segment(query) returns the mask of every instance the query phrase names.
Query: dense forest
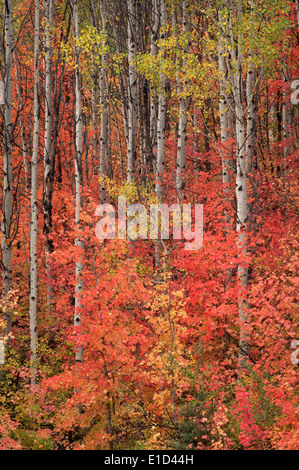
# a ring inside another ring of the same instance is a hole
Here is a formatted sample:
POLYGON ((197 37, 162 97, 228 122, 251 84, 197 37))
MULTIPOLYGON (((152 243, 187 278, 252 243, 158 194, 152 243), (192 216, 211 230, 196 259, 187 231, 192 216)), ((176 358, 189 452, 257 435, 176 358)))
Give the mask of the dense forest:
POLYGON ((1 40, 0 61, 0 136, 1 276, 0 325, 0 450, 295 450, 299 448, 298 368, 299 364, 298 293, 299 284, 298 219, 299 197, 299 0, 2 0, 0 7, 1 40), (152 237, 148 231, 152 206, 157 208, 157 226, 152 237), (169 234, 164 225, 162 207, 168 208, 169 234), (198 234, 201 243, 190 247, 198 234), (185 208, 186 218, 176 220, 185 208), (126 202, 119 214, 120 201, 126 202))

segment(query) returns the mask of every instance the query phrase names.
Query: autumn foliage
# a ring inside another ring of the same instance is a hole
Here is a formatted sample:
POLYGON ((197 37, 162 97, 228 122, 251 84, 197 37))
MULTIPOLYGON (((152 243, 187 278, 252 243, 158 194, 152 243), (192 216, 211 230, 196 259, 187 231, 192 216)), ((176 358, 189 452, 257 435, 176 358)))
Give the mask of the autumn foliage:
MULTIPOLYGON (((291 104, 291 81, 299 78, 299 37, 295 1, 273 2, 268 30, 263 22, 263 59, 271 59, 259 84, 254 161, 248 179, 247 253, 239 243, 235 189, 236 141, 234 128, 229 130, 225 148, 220 141, 217 36, 212 18, 220 2, 194 2, 190 14, 189 50, 181 19, 183 2, 166 2, 169 14, 166 38, 160 40, 157 56, 151 56, 149 12, 154 2, 140 1, 141 20, 135 64, 138 75, 138 100, 135 179, 126 181, 128 116, 128 55, 126 51, 125 3, 112 2, 105 33, 101 21, 94 27, 94 17, 101 2, 80 3, 80 67, 82 83, 83 142, 80 223, 75 223, 76 197, 74 156, 76 151, 75 108, 75 70, 72 11, 66 2, 56 0, 53 28, 51 32, 53 95, 53 183, 50 233, 45 232, 43 203, 44 185, 45 80, 45 20, 41 1, 40 100, 40 125, 37 186, 38 222, 38 362, 36 383, 32 385, 29 324, 30 172, 32 149, 34 68, 33 45, 34 3, 14 1, 15 45, 13 68, 13 159, 12 290, 8 299, 3 297, 0 306, 0 328, 4 332, 6 311, 12 314, 12 329, 5 341, 5 363, 0 366, 0 450, 177 449, 210 450, 293 450, 299 448, 298 361, 291 361, 292 341, 298 340, 299 226, 298 106, 291 104), (168 239, 162 243, 152 240, 100 240, 95 236, 96 210, 101 198, 101 184, 105 185, 105 202, 116 205, 118 195, 125 195, 130 203, 142 203, 146 208, 157 200, 154 164, 157 148, 150 148, 148 135, 150 95, 158 100, 160 73, 166 76, 165 158, 163 184, 163 203, 177 203, 176 179, 180 97, 189 93, 192 98, 188 113, 183 192, 185 203, 204 205, 203 247, 196 251, 185 251, 183 240, 168 239), (101 103, 94 107, 94 93, 98 93, 100 76, 95 77, 105 58, 105 83, 108 121, 105 175, 100 175, 101 103), (240 290, 246 295, 250 320, 250 350, 245 369, 239 364, 240 290), (283 104, 290 104, 292 117, 287 137, 283 131, 283 104), (82 261, 83 291, 78 295, 75 262, 82 261), (229 186, 223 183, 223 156, 231 162, 229 186), (246 266, 249 281, 246 288, 238 282, 238 267, 246 266), (75 297, 80 295, 80 326, 74 326, 75 297), (75 361, 75 351, 83 347, 83 361, 75 361), (276 37, 283 18, 286 34, 276 37), (51 240, 52 252, 46 253, 47 240, 51 240), (282 2, 289 8, 279 16, 282 2), (287 69, 287 80, 282 79, 282 71, 287 69), (158 247, 160 254, 159 263, 155 262, 158 247), (75 243, 80 238, 83 250, 75 243)), ((0 124, 2 135, 4 118, 1 110, 0 124)), ((1 166, 5 154, 1 143, 1 166)))

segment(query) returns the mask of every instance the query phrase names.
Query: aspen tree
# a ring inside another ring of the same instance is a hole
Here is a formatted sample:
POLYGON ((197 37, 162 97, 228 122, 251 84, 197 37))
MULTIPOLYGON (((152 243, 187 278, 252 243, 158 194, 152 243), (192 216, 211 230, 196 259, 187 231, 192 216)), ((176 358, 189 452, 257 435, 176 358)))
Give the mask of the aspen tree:
POLYGON ((129 69, 128 74, 128 136, 127 159, 127 182, 134 181, 136 160, 136 147, 137 125, 137 80, 138 78, 135 64, 134 63, 136 51, 137 14, 137 0, 127 0, 127 9, 128 13, 127 26, 127 31, 128 65, 129 69))
MULTIPOLYGON (((159 13, 161 0, 152 0, 151 19, 151 40, 150 51, 152 57, 156 57, 158 50, 157 42, 159 33, 160 25, 160 17, 159 13)), ((151 87, 150 94, 150 134, 152 150, 153 154, 155 154, 157 147, 157 93, 153 86, 151 87)))
MULTIPOLYGON (((98 86, 98 71, 96 67, 93 67, 92 76, 91 102, 92 114, 92 122, 93 134, 92 143, 93 157, 93 161, 98 158, 99 150, 98 123, 99 125, 98 118, 98 92, 97 94, 98 86)), ((95 2, 93 0, 90 4, 92 23, 94 27, 99 33, 99 22, 97 14, 95 2)))
MULTIPOLYGON (((155 187, 155 191, 160 201, 162 201, 163 185, 164 166, 165 144, 165 137, 166 115, 166 77, 163 71, 160 75, 159 85, 158 106, 157 131, 157 150, 155 178, 156 182, 155 187)), ((160 5, 161 28, 160 33, 160 40, 164 40, 165 36, 167 16, 166 2, 163 0, 161 0, 160 5)))
MULTIPOLYGON (((5 21, 4 20, 5 33, 5 65, 4 88, 3 123, 3 156, 4 160, 3 175, 3 195, 2 210, 1 233, 2 274, 2 296, 5 304, 8 299, 8 295, 12 288, 12 249, 11 232, 13 204, 13 173, 12 150, 12 131, 12 106, 13 102, 12 81, 12 70, 14 46, 13 9, 13 0, 3 0, 5 21)), ((8 306, 5 312, 5 328, 1 337, 4 338, 10 333, 12 325, 11 312, 8 306)))
MULTIPOLYGON (((183 77, 178 85, 179 93, 179 117, 178 132, 177 155, 176 182, 176 191, 178 200, 181 204, 184 198, 183 193, 185 185, 184 177, 185 169, 185 160, 186 148, 187 132, 188 112, 191 101, 188 91, 188 81, 187 77, 183 77)), ((182 69, 184 72, 186 65, 186 57, 189 52, 190 45, 189 44, 189 32, 190 28, 189 15, 189 1, 184 0, 182 5, 183 13, 182 19, 183 27, 184 41, 186 41, 183 51, 182 69)))
POLYGON ((100 200, 102 205, 105 201, 105 186, 104 181, 106 165, 106 160, 108 153, 107 145, 108 143, 108 122, 107 109, 106 88, 105 84, 106 80, 106 61, 107 61, 105 49, 106 47, 106 39, 105 41, 106 29, 107 17, 106 8, 103 0, 101 0, 100 4, 101 22, 102 32, 104 36, 104 40, 102 46, 101 68, 99 73, 100 91, 100 120, 101 124, 100 135, 100 176, 101 180, 100 187, 100 200))
POLYGON ((46 0, 45 3, 45 122, 44 145, 44 176, 43 199, 44 226, 46 266, 47 274, 47 300, 48 308, 50 308, 53 302, 54 289, 53 288, 53 275, 49 256, 54 250, 53 242, 51 237, 52 231, 52 200, 54 169, 54 161, 52 139, 52 124, 53 120, 52 99, 52 53, 51 38, 53 25, 54 9, 54 0, 46 0))
MULTIPOLYGON (((243 72, 244 68, 243 31, 242 25, 244 20, 242 0, 226 0, 226 6, 226 26, 219 44, 219 61, 220 77, 224 76, 226 64, 228 79, 228 88, 232 87, 233 106, 236 144, 236 168, 235 172, 236 192, 236 229, 238 236, 238 243, 243 255, 247 256, 248 248, 248 173, 251 168, 255 142, 255 126, 257 107, 256 107, 258 92, 258 80, 254 71, 254 64, 251 50, 250 49, 247 70, 245 94, 248 108, 244 108, 243 72), (223 41, 225 41, 227 60, 223 63, 223 41)), ((239 293, 238 304, 240 333, 239 334, 239 363, 241 368, 245 367, 249 358, 250 342, 249 325, 250 317, 247 297, 248 279, 248 268, 241 260, 238 266, 239 293)), ((228 126, 228 119, 225 119, 224 110, 224 103, 220 101, 220 108, 221 136, 224 142, 227 136, 224 126, 228 126)), ((255 7, 254 0, 250 4, 250 20, 252 21, 255 7)), ((220 13, 220 27, 223 21, 220 13)), ((222 180, 228 182, 227 178, 222 180)), ((222 82, 222 92, 224 91, 222 82)))
MULTIPOLYGON (((232 14, 230 14, 230 37, 233 61, 234 61, 233 69, 233 91, 235 107, 236 121, 236 151, 237 155, 236 170, 237 229, 238 239, 240 246, 244 255, 247 255, 247 219, 248 215, 247 192, 247 180, 245 150, 245 120, 243 104, 242 87, 243 54, 242 47, 242 41, 243 37, 241 29, 241 25, 243 14, 242 4, 241 0, 237 0, 236 8, 238 33, 236 38, 237 46, 233 46, 234 38, 232 23, 232 14)), ((249 317, 248 304, 246 292, 248 285, 248 269, 241 262, 238 267, 238 276, 240 284, 240 292, 238 301, 240 334, 239 335, 239 360, 241 367, 245 365, 248 359, 250 343, 250 339, 248 329, 249 317)))
MULTIPOLYGON (((75 217, 75 226, 79 230, 82 205, 81 184, 82 186, 82 158, 83 136, 82 104, 81 87, 80 58, 80 48, 78 44, 79 34, 79 21, 78 0, 73 0, 72 4, 73 8, 73 27, 74 49, 76 67, 75 68, 75 192, 76 196, 75 217)), ((82 276, 83 266, 82 260, 83 242, 78 234, 75 241, 75 246, 79 247, 79 253, 76 262, 75 272, 76 276, 75 299, 75 305, 74 322, 75 330, 80 326, 81 320, 81 307, 82 309, 81 299, 83 288, 83 280, 82 276)), ((79 345, 76 349, 75 358, 76 362, 82 362, 83 358, 83 347, 79 345)))
MULTIPOLYGON (((29 145, 27 139, 24 116, 22 110, 24 103, 24 98, 22 92, 22 88, 20 83, 21 77, 21 72, 19 75, 18 65, 19 67, 18 60, 14 51, 15 78, 16 80, 16 89, 18 98, 19 108, 19 120, 20 126, 21 146, 23 155, 24 169, 25 182, 26 194, 29 200, 30 196, 30 174, 29 153, 29 145)), ((28 212, 30 219, 30 206, 28 212)))
POLYGON ((284 159, 283 166, 284 176, 286 177, 288 173, 288 163, 289 157, 291 153, 291 146, 289 141, 291 137, 291 129, 292 121, 291 108, 291 104, 289 95, 288 90, 289 76, 287 64, 287 60, 284 60, 283 69, 282 79, 285 85, 283 91, 282 116, 282 125, 284 145, 284 159))
POLYGON ((37 239, 38 217, 37 194, 37 181, 38 159, 39 136, 40 120, 39 89, 39 73, 40 23, 40 4, 39 0, 35 0, 35 16, 34 39, 34 116, 33 139, 33 143, 31 165, 31 210, 30 233, 30 283, 29 306, 30 330, 31 367, 31 384, 33 387, 36 383, 38 352, 38 329, 37 306, 38 297, 37 274, 37 239))
MULTIPOLYGON (((165 138, 166 116, 166 77, 162 70, 160 75, 158 97, 158 106, 157 129, 157 150, 155 170, 155 192, 160 202, 162 202, 163 196, 163 182, 164 172, 165 150, 165 138)), ((167 10, 165 1, 161 0, 160 5, 160 18, 161 23, 160 34, 160 41, 165 38, 167 22, 167 10)), ((160 255, 161 243, 157 242, 155 246, 155 266, 160 268, 160 255)))
MULTIPOLYGON (((230 183, 230 174, 225 150, 227 149, 228 133, 228 104, 226 98, 227 95, 226 90, 226 73, 225 54, 224 39, 221 33, 219 38, 218 53, 219 72, 220 92, 219 106, 220 124, 220 130, 222 150, 222 179, 225 190, 227 194, 230 183)), ((219 13, 219 17, 220 27, 223 20, 222 16, 220 11, 219 13)))

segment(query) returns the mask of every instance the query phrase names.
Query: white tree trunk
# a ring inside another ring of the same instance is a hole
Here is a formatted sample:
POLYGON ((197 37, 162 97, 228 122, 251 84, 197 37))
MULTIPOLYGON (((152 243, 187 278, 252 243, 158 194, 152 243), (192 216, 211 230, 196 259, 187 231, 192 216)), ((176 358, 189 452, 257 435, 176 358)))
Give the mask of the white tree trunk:
MULTIPOLYGON (((236 212, 237 224, 236 229, 238 236, 238 244, 245 256, 247 253, 247 220, 248 216, 247 195, 247 183, 246 162, 245 147, 246 143, 245 130, 245 116, 243 104, 242 74, 243 62, 243 55, 242 46, 243 38, 241 26, 243 17, 242 4, 242 0, 235 0, 236 10, 236 16, 238 24, 238 30, 236 38, 234 37, 233 22, 233 11, 229 1, 228 3, 230 13, 228 29, 228 37, 231 56, 232 68, 228 64, 230 79, 233 86, 233 94, 235 109, 236 154, 236 198, 237 208, 236 212)), ((239 336, 239 363, 241 368, 245 367, 248 361, 250 344, 249 325, 249 313, 247 297, 248 277, 248 269, 241 261, 238 266, 239 294, 238 300, 239 322, 240 331, 239 336)))
MULTIPOLYGON (((151 56, 154 57, 157 55, 158 48, 157 47, 157 42, 159 33, 160 23, 160 16, 161 0, 153 0, 152 4, 151 19, 151 46, 150 50, 151 52, 151 56)), ((157 98, 157 93, 156 89, 152 86, 150 92, 150 135, 152 151, 152 154, 155 155, 157 148, 157 115, 158 111, 157 98)))
MULTIPOLYGON (((4 303, 9 300, 8 295, 12 288, 12 256, 11 233, 13 198, 12 192, 13 188, 12 142, 12 103, 13 99, 12 90, 12 71, 14 44, 13 17, 13 0, 4 0, 5 30, 5 63, 4 94, 4 111, 3 134, 4 163, 3 172, 3 197, 2 210, 1 233, 2 272, 2 296, 4 303)), ((12 324, 11 316, 11 312, 8 307, 5 316, 5 328, 1 335, 3 339, 10 333, 12 324)))
MULTIPOLYGON (((154 170, 155 192, 158 197, 160 202, 162 203, 163 197, 163 184, 164 172, 165 150, 165 138, 166 116, 166 77, 162 72, 160 75, 160 79, 158 95, 158 106, 157 129, 157 149, 155 166, 154 170)), ((164 39, 166 31, 167 19, 167 9, 165 0, 160 0, 160 22, 161 20, 160 38, 164 39)), ((160 253, 161 243, 155 243, 155 266, 160 268, 160 253)))
MULTIPOLYGON (((218 58, 220 77, 219 79, 220 83, 220 96, 219 105, 220 125, 220 129, 222 149, 222 179, 226 194, 228 192, 228 188, 230 184, 230 176, 226 153, 228 137, 228 105, 226 100, 227 90, 227 85, 225 77, 226 73, 225 60, 225 55, 224 40, 221 34, 219 38, 218 58)), ((222 22, 222 17, 219 12, 219 19, 220 25, 222 22)))
MULTIPOLYGON (((99 74, 100 84, 100 106, 101 124, 100 147, 100 176, 101 180, 100 187, 100 199, 102 205, 105 201, 105 185, 104 181, 106 164, 107 152, 107 113, 106 90, 105 82, 106 78, 106 55, 105 51, 103 51, 101 60, 102 62, 99 74)), ((105 6, 103 0, 101 0, 100 5, 102 28, 102 32, 106 35, 106 26, 107 18, 105 6)), ((104 41, 103 48, 106 48, 106 43, 104 41)))
POLYGON ((136 146, 137 124, 137 72, 134 63, 136 52, 137 17, 137 0, 127 0, 128 12, 128 25, 127 29, 128 39, 128 63, 129 71, 128 94, 128 137, 127 160, 127 182, 130 182, 134 180, 136 159, 136 146))
MULTIPOLYGON (((247 219, 248 215, 247 198, 247 180, 245 150, 245 128, 244 123, 245 119, 243 106, 242 79, 243 53, 242 55, 242 34, 239 30, 238 37, 238 45, 237 54, 233 53, 236 66, 236 71, 234 74, 234 95, 236 119, 236 149, 237 153, 236 172, 236 190, 237 212, 237 229, 239 245, 242 249, 243 254, 247 255, 247 219)), ((248 270, 243 263, 239 263, 238 270, 238 276, 240 284, 240 292, 238 301, 240 334, 239 335, 239 362, 241 367, 245 366, 247 362, 249 354, 250 340, 248 328, 249 318, 248 304, 246 291, 248 286, 248 270)), ((237 0, 237 17, 240 23, 243 15, 241 3, 241 0, 237 0)), ((233 35, 230 42, 233 43, 233 35)))
MULTIPOLYGON (((75 190, 76 196, 75 219, 75 225, 79 230, 80 222, 80 217, 82 205, 81 197, 82 169, 82 154, 83 132, 82 109, 81 83, 80 62, 80 49, 77 43, 79 36, 79 23, 78 0, 73 0, 73 25, 74 45, 76 66, 75 73, 75 190)), ((76 262, 75 272, 76 276, 75 303, 74 323, 75 329, 79 327, 81 323, 81 318, 83 283, 82 273, 83 267, 82 258, 83 254, 80 254, 76 262)), ((83 358, 83 347, 80 345, 76 347, 75 358, 76 362, 82 362, 83 358)), ((78 246, 82 252, 83 250, 83 243, 79 235, 75 241, 75 246, 78 246)))
POLYGON ((44 146, 44 180, 43 201, 44 223, 45 245, 46 268, 47 274, 47 305, 50 310, 52 305, 54 296, 53 281, 53 270, 48 256, 54 251, 53 243, 51 238, 52 228, 52 202, 53 176, 52 139, 52 53, 51 41, 54 12, 54 0, 46 0, 45 3, 45 123, 44 146))
MULTIPOLYGON (((226 41, 224 39, 222 33, 220 33, 218 49, 219 78, 220 86, 219 114, 220 118, 221 153, 222 165, 222 178, 225 200, 228 202, 231 196, 230 192, 231 180, 231 172, 232 162, 229 156, 228 141, 230 136, 228 131, 229 125, 229 116, 232 112, 229 108, 228 100, 229 86, 226 75, 226 65, 225 54, 227 47, 225 48, 226 41)), ((231 218, 226 210, 225 212, 226 230, 229 231, 229 229, 231 218)), ((220 25, 223 25, 223 19, 221 14, 219 11, 219 21, 220 25)), ((231 277, 231 271, 228 272, 228 277, 231 277)))
POLYGON ((30 329, 31 364, 31 384, 33 387, 36 383, 38 352, 38 334, 37 311, 38 292, 37 281, 37 240, 38 218, 37 195, 37 183, 38 161, 40 116, 39 101, 39 48, 40 40, 39 36, 40 24, 40 16, 39 11, 40 5, 39 0, 35 0, 35 12, 34 47, 34 117, 33 140, 31 167, 31 212, 30 235, 30 286, 29 307, 30 329))
MULTIPOLYGON (((158 101, 157 135, 157 155, 156 159, 155 180, 156 182, 155 187, 155 191, 161 202, 162 200, 163 186, 164 166, 165 144, 165 135, 166 113, 166 77, 162 72, 160 75, 160 85, 158 101)), ((161 31, 160 36, 163 40, 165 32, 167 17, 166 3, 165 0, 161 0, 161 9, 160 13, 161 17, 161 31)))
MULTIPOLYGON (((188 82, 187 78, 184 78, 179 87, 180 94, 179 99, 179 120, 178 133, 177 156, 176 181, 176 188, 178 201, 182 203, 184 198, 185 176, 185 159, 186 147, 187 133, 188 111, 190 106, 191 100, 188 96, 188 82)), ((184 35, 188 36, 190 27, 189 18, 189 1, 185 0, 183 2, 183 31, 184 35)), ((186 56, 189 51, 189 38, 187 44, 184 50, 184 57, 182 61, 182 68, 185 69, 186 63, 186 56)))
MULTIPOLYGON (((257 72, 254 63, 253 59, 252 50, 249 50, 249 58, 247 74, 246 85, 247 111, 247 122, 246 153, 246 172, 247 174, 251 173, 253 162, 255 144, 256 124, 256 117, 257 113, 256 104, 256 99, 258 83, 258 79, 254 76, 257 72)), ((251 10, 251 22, 254 18, 255 14, 255 1, 251 0, 250 4, 251 10)), ((252 26, 250 35, 254 34, 252 26)))

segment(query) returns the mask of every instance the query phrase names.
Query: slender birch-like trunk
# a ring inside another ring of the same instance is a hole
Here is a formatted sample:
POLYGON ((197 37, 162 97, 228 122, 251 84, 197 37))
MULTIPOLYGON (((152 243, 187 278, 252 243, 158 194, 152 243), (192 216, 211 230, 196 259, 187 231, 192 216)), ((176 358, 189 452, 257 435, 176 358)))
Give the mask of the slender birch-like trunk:
MULTIPOLYGON (((160 24, 160 16, 161 0, 153 0, 152 4, 151 17, 151 46, 150 48, 151 56, 154 57, 157 55, 158 50, 157 46, 157 42, 159 34, 160 24)), ((150 135, 152 151, 154 156, 157 149, 157 115, 158 111, 157 98, 157 92, 154 87, 151 87, 150 92, 150 135)))
POLYGON ((34 117, 33 140, 31 167, 31 211, 30 234, 30 283, 29 306, 30 330, 31 367, 31 384, 33 387, 36 383, 38 352, 38 329, 37 306, 38 297, 37 276, 37 238, 38 218, 37 195, 37 183, 38 161, 39 139, 40 117, 39 94, 39 72, 40 20, 40 4, 39 0, 35 0, 35 17, 34 40, 34 117))
POLYGON ((98 75, 96 71, 94 71, 93 76, 93 81, 91 95, 92 117, 93 138, 92 139, 92 166, 94 166, 94 162, 98 157, 99 149, 98 126, 98 99, 97 95, 98 81, 98 75))
MULTIPOLYGON (((253 57, 252 49, 250 48, 247 74, 246 81, 246 89, 247 111, 247 128, 246 147, 245 151, 246 157, 246 172, 247 174, 251 173, 253 162, 256 134, 256 126, 257 106, 256 99, 258 91, 259 79, 255 76, 258 72, 254 64, 253 57)), ((250 12, 251 30, 250 34, 252 37, 253 31, 253 22, 255 15, 255 1, 251 0, 250 5, 250 12)))
MULTIPOLYGON (((76 67, 75 70, 75 192, 76 196, 75 219, 75 225, 77 229, 79 229, 82 204, 81 186, 82 182, 82 159, 83 137, 82 105, 81 86, 80 59, 80 46, 77 44, 79 36, 79 21, 78 0, 73 0, 73 28, 74 46, 76 67)), ((77 255, 75 270, 76 279, 75 296, 75 305, 74 322, 75 330, 81 325, 81 315, 82 303, 81 298, 83 290, 83 281, 82 276, 83 266, 82 259, 83 243, 79 235, 78 234, 75 242, 75 246, 79 247, 80 251, 77 255)), ((83 362, 83 347, 79 345, 76 347, 75 358, 76 362, 83 362)))
POLYGON ((128 51, 128 64, 129 70, 128 74, 129 78, 128 83, 128 136, 127 159, 127 182, 133 181, 135 176, 136 154, 137 119, 137 71, 134 62, 136 51, 137 18, 137 0, 127 0, 128 16, 128 22, 127 31, 128 39, 127 43, 128 51))
MULTIPOLYGON (((222 179, 225 193, 228 197, 228 193, 230 184, 230 175, 229 168, 227 160, 227 155, 226 148, 227 150, 228 132, 228 106, 226 98, 227 94, 227 85, 225 77, 226 75, 225 56, 224 39, 221 33, 219 39, 218 58, 220 77, 219 79, 220 83, 220 97, 219 104, 220 126, 221 142, 222 148, 221 152, 222 158, 222 179)), ((219 11, 219 21, 221 25, 223 22, 221 13, 219 11)))
MULTIPOLYGON (((97 94, 98 86, 98 75, 99 75, 97 67, 93 67, 92 80, 91 100, 92 114, 92 126, 93 130, 92 147, 92 167, 94 167, 94 161, 97 160, 99 153, 99 137, 98 133, 99 131, 98 126, 99 128, 98 111, 98 92, 97 94)), ((99 24, 97 16, 96 7, 93 0, 90 5, 92 14, 92 20, 94 28, 99 29, 99 24)))
MULTIPOLYGON (((103 205, 105 201, 105 184, 104 179, 106 172, 107 147, 108 131, 107 109, 106 90, 105 82, 106 80, 106 54, 105 50, 106 44, 105 38, 102 46, 103 48, 101 60, 101 66, 99 74, 100 88, 100 120, 101 124, 100 137, 100 176, 101 180, 100 187, 100 201, 103 205)), ((103 0, 101 0, 100 3, 101 20, 102 26, 102 31, 105 37, 106 32, 106 28, 107 18, 106 9, 103 0)))
MULTIPOLYGON (((185 182, 184 178, 185 172, 185 159, 186 147, 187 133, 188 111, 190 106, 191 100, 188 94, 188 79, 185 77, 180 80, 179 90, 180 94, 179 99, 179 119, 178 132, 177 155, 176 182, 176 189, 178 201, 182 203, 184 196, 184 192, 185 182)), ((188 37, 190 28, 189 17, 189 1, 184 0, 182 5, 183 9, 183 32, 187 42, 184 49, 184 56, 182 62, 182 70, 185 70, 186 64, 186 57, 189 51, 189 39, 188 37)))
MULTIPOLYGON (((162 72, 160 75, 160 79, 158 95, 158 106, 157 129, 157 150, 155 170, 155 192, 158 197, 160 203, 162 203, 163 197, 163 184, 164 172, 165 150, 165 138, 166 116, 166 77, 162 72)), ((160 16, 161 20, 160 39, 165 39, 167 20, 167 9, 165 0, 161 0, 160 5, 160 16)), ((155 266, 160 268, 160 243, 156 243, 155 248, 155 266)))
MULTIPOLYGON (((127 149, 128 149, 129 136, 128 115, 128 98, 127 73, 122 69, 119 74, 119 89, 121 98, 122 116, 123 125, 124 133, 127 149)), ((112 25, 116 51, 118 56, 122 53, 122 49, 120 46, 120 40, 115 21, 114 16, 110 17, 110 22, 112 25)))
MULTIPOLYGON (((243 104, 243 91, 242 84, 243 62, 243 42, 242 23, 243 17, 242 0, 236 0, 236 20, 237 34, 234 38, 233 21, 233 11, 229 1, 227 4, 229 12, 228 36, 229 46, 231 57, 231 65, 227 62, 229 77, 233 87, 233 93, 235 117, 236 151, 236 199, 237 207, 236 212, 237 224, 236 229, 238 236, 238 246, 241 248, 243 256, 247 254, 247 227, 248 215, 247 192, 246 153, 245 154, 247 136, 245 136, 245 114, 243 104)), ((238 268, 239 291, 238 304, 240 333, 239 334, 239 364, 241 368, 245 367, 248 361, 250 344, 249 323, 249 312, 247 296, 248 280, 248 269, 244 262, 240 261, 238 268)))
POLYGON ((44 177, 43 200, 44 225, 45 245, 46 268, 47 274, 47 307, 51 308, 54 296, 53 279, 53 272, 49 258, 54 249, 52 238, 52 203, 53 181, 54 177, 52 135, 52 52, 51 41, 54 12, 54 0, 46 0, 45 3, 45 86, 45 123, 44 146, 44 177))
MULTIPOLYGON (((156 183, 155 186, 155 191, 160 201, 162 202, 163 185, 164 167, 165 145, 165 136, 166 114, 166 79, 165 75, 161 72, 160 77, 158 103, 157 133, 157 150, 155 178, 156 183)), ((160 39, 165 39, 165 31, 167 19, 167 15, 166 4, 165 0, 161 0, 160 4, 161 10, 160 9, 161 22, 160 39)))
MULTIPOLYGON (((243 13, 240 0, 237 0, 237 18, 239 31, 237 41, 238 41, 237 54, 233 53, 235 64, 235 70, 233 78, 234 88, 234 95, 236 119, 236 148, 237 152, 236 173, 236 190, 237 212, 237 229, 239 245, 242 249, 243 254, 247 255, 247 218, 248 214, 247 199, 247 180, 245 150, 245 128, 244 124, 245 118, 244 114, 242 90, 242 71, 243 61, 241 24, 243 13)), ((239 263, 238 270, 238 276, 240 284, 240 292, 238 301, 240 334, 239 337, 239 362, 241 367, 247 363, 249 353, 250 341, 248 329, 249 313, 246 291, 248 286, 248 270, 243 263, 239 263)), ((230 39, 233 41, 233 34, 230 39)))
MULTIPOLYGON (((2 210, 1 233, 2 274, 2 297, 5 304, 9 300, 8 295, 12 288, 12 250, 11 231, 13 203, 13 173, 12 150, 12 104, 13 100, 12 87, 12 72, 14 45, 13 10, 13 0, 4 0, 5 30, 5 66, 4 89, 4 102, 3 139, 3 157, 4 161, 3 174, 3 197, 2 210)), ((5 314, 5 328, 1 336, 3 355, 3 362, 5 361, 4 354, 4 340, 11 331, 12 323, 10 307, 7 307, 5 314)))
MULTIPOLYGON (((24 171, 25 181, 26 195, 29 200, 30 196, 30 187, 31 189, 30 180, 30 176, 29 153, 29 147, 28 143, 25 129, 24 116, 22 110, 24 104, 23 101, 22 89, 20 84, 20 80, 18 68, 18 61, 15 53, 14 52, 15 73, 16 85, 16 89, 18 97, 19 107, 19 112, 20 132, 22 152, 23 153, 24 171)), ((29 218, 30 220, 30 209, 28 205, 28 210, 29 218)))
MULTIPOLYGON (((289 141, 291 137, 291 126, 292 122, 291 109, 291 101, 289 97, 288 91, 285 87, 283 90, 282 119, 282 123, 284 146, 284 157, 283 168, 284 176, 286 177, 288 173, 289 156, 290 156, 292 149, 289 141)), ((286 84, 289 80, 287 63, 285 59, 283 69, 282 79, 286 84)))

